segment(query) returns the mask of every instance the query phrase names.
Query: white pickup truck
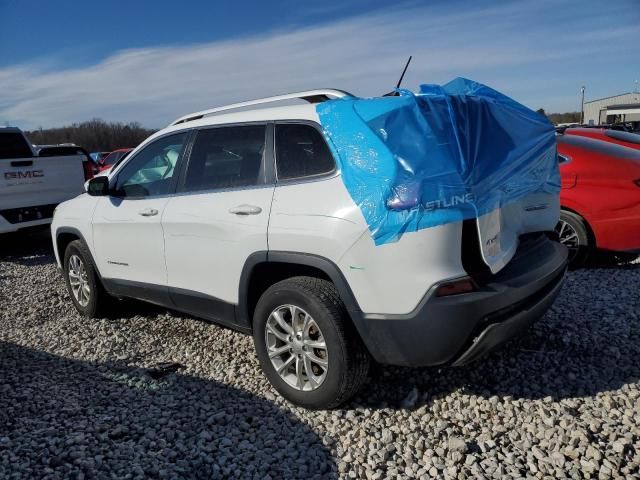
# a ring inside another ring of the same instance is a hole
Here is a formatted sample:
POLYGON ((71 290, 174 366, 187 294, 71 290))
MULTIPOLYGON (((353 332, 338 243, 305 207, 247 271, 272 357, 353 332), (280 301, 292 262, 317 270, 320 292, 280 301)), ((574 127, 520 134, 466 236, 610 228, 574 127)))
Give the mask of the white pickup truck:
POLYGON ((50 147, 36 150, 28 140, 20 129, 13 127, 0 127, 0 234, 19 230, 28 227, 50 224, 55 207, 60 203, 81 194, 84 190, 84 182, 92 177, 92 165, 80 147, 50 147))

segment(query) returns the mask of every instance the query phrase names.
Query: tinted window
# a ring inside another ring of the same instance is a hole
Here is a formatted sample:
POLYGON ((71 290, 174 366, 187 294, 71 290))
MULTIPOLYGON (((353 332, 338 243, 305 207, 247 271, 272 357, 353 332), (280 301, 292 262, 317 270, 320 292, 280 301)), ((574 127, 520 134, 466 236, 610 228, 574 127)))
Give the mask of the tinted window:
POLYGON ((612 138, 630 143, 640 144, 640 135, 628 132, 613 130, 605 130, 605 135, 612 138))
POLYGON ((279 180, 306 177, 326 173, 332 171, 335 165, 330 151, 321 133, 315 128, 309 125, 299 124, 281 124, 276 126, 276 143, 277 175, 279 180))
POLYGON ((32 152, 28 144, 22 134, 18 132, 0 132, 0 159, 23 158, 28 158, 32 157, 32 152))
POLYGON ((231 188, 256 185, 265 183, 265 178, 263 164, 263 157, 265 142, 266 125, 249 125, 245 126, 224 127, 201 130, 198 132, 191 152, 184 185, 184 190, 189 191, 231 188))
POLYGON ((168 193, 176 170, 176 164, 181 154, 189 132, 184 132, 161 138, 149 144, 139 152, 124 166, 118 176, 116 187, 116 195, 126 197, 144 197, 154 195, 163 195, 168 193))

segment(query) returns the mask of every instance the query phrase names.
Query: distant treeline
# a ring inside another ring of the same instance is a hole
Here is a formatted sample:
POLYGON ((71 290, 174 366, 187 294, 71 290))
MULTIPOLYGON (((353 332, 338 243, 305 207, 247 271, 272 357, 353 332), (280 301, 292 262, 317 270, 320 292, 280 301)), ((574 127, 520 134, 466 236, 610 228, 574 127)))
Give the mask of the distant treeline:
POLYGON ((568 112, 564 113, 552 113, 547 115, 548 119, 554 124, 563 123, 573 123, 580 122, 581 118, 581 112, 568 112))
POLYGON ((580 122, 581 118, 581 112, 552 113, 548 114, 544 111, 545 110, 541 108, 536 111, 539 113, 546 116, 549 120, 551 122, 555 124, 564 123, 576 123, 580 122))
POLYGON ((156 130, 145 129, 138 122, 124 123, 105 122, 99 118, 58 128, 42 129, 24 132, 33 144, 38 145, 73 143, 84 148, 90 152, 99 151, 110 151, 120 148, 135 147, 156 130))

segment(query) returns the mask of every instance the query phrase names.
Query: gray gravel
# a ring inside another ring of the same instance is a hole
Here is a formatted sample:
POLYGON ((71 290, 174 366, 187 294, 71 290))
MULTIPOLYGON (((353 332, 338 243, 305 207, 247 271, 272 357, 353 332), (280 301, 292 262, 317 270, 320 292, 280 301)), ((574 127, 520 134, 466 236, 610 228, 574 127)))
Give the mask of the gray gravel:
POLYGON ((519 341, 475 364, 461 369, 417 369, 379 368, 362 394, 341 410, 312 412, 292 407, 275 395, 262 375, 249 337, 165 310, 135 302, 124 302, 111 318, 88 322, 75 313, 49 250, 46 234, 3 237, 0 252, 0 478, 427 478, 638 478, 640 471, 640 265, 594 267, 570 273, 562 294, 551 311, 519 341))

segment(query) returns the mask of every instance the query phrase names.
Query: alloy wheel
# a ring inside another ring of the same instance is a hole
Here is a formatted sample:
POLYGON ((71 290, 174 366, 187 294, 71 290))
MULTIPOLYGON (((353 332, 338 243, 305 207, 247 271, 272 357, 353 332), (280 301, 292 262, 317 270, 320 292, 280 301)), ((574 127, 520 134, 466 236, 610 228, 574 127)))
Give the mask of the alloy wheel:
POLYGON ((68 272, 69 282, 73 296, 80 306, 85 307, 87 306, 90 300, 91 291, 88 279, 88 275, 84 264, 81 258, 77 255, 74 254, 69 257, 68 268, 68 272))
POLYGON ((294 305, 281 305, 271 312, 265 325, 265 336, 268 356, 274 368, 280 377, 290 386, 300 391, 311 391, 320 387, 327 375, 329 363, 327 346, 322 332, 313 317, 301 308, 294 305))
POLYGON ((578 232, 567 222, 561 219, 560 219, 555 229, 558 234, 560 243, 566 246, 569 251, 569 261, 572 261, 578 254, 580 247, 581 247, 578 232))

